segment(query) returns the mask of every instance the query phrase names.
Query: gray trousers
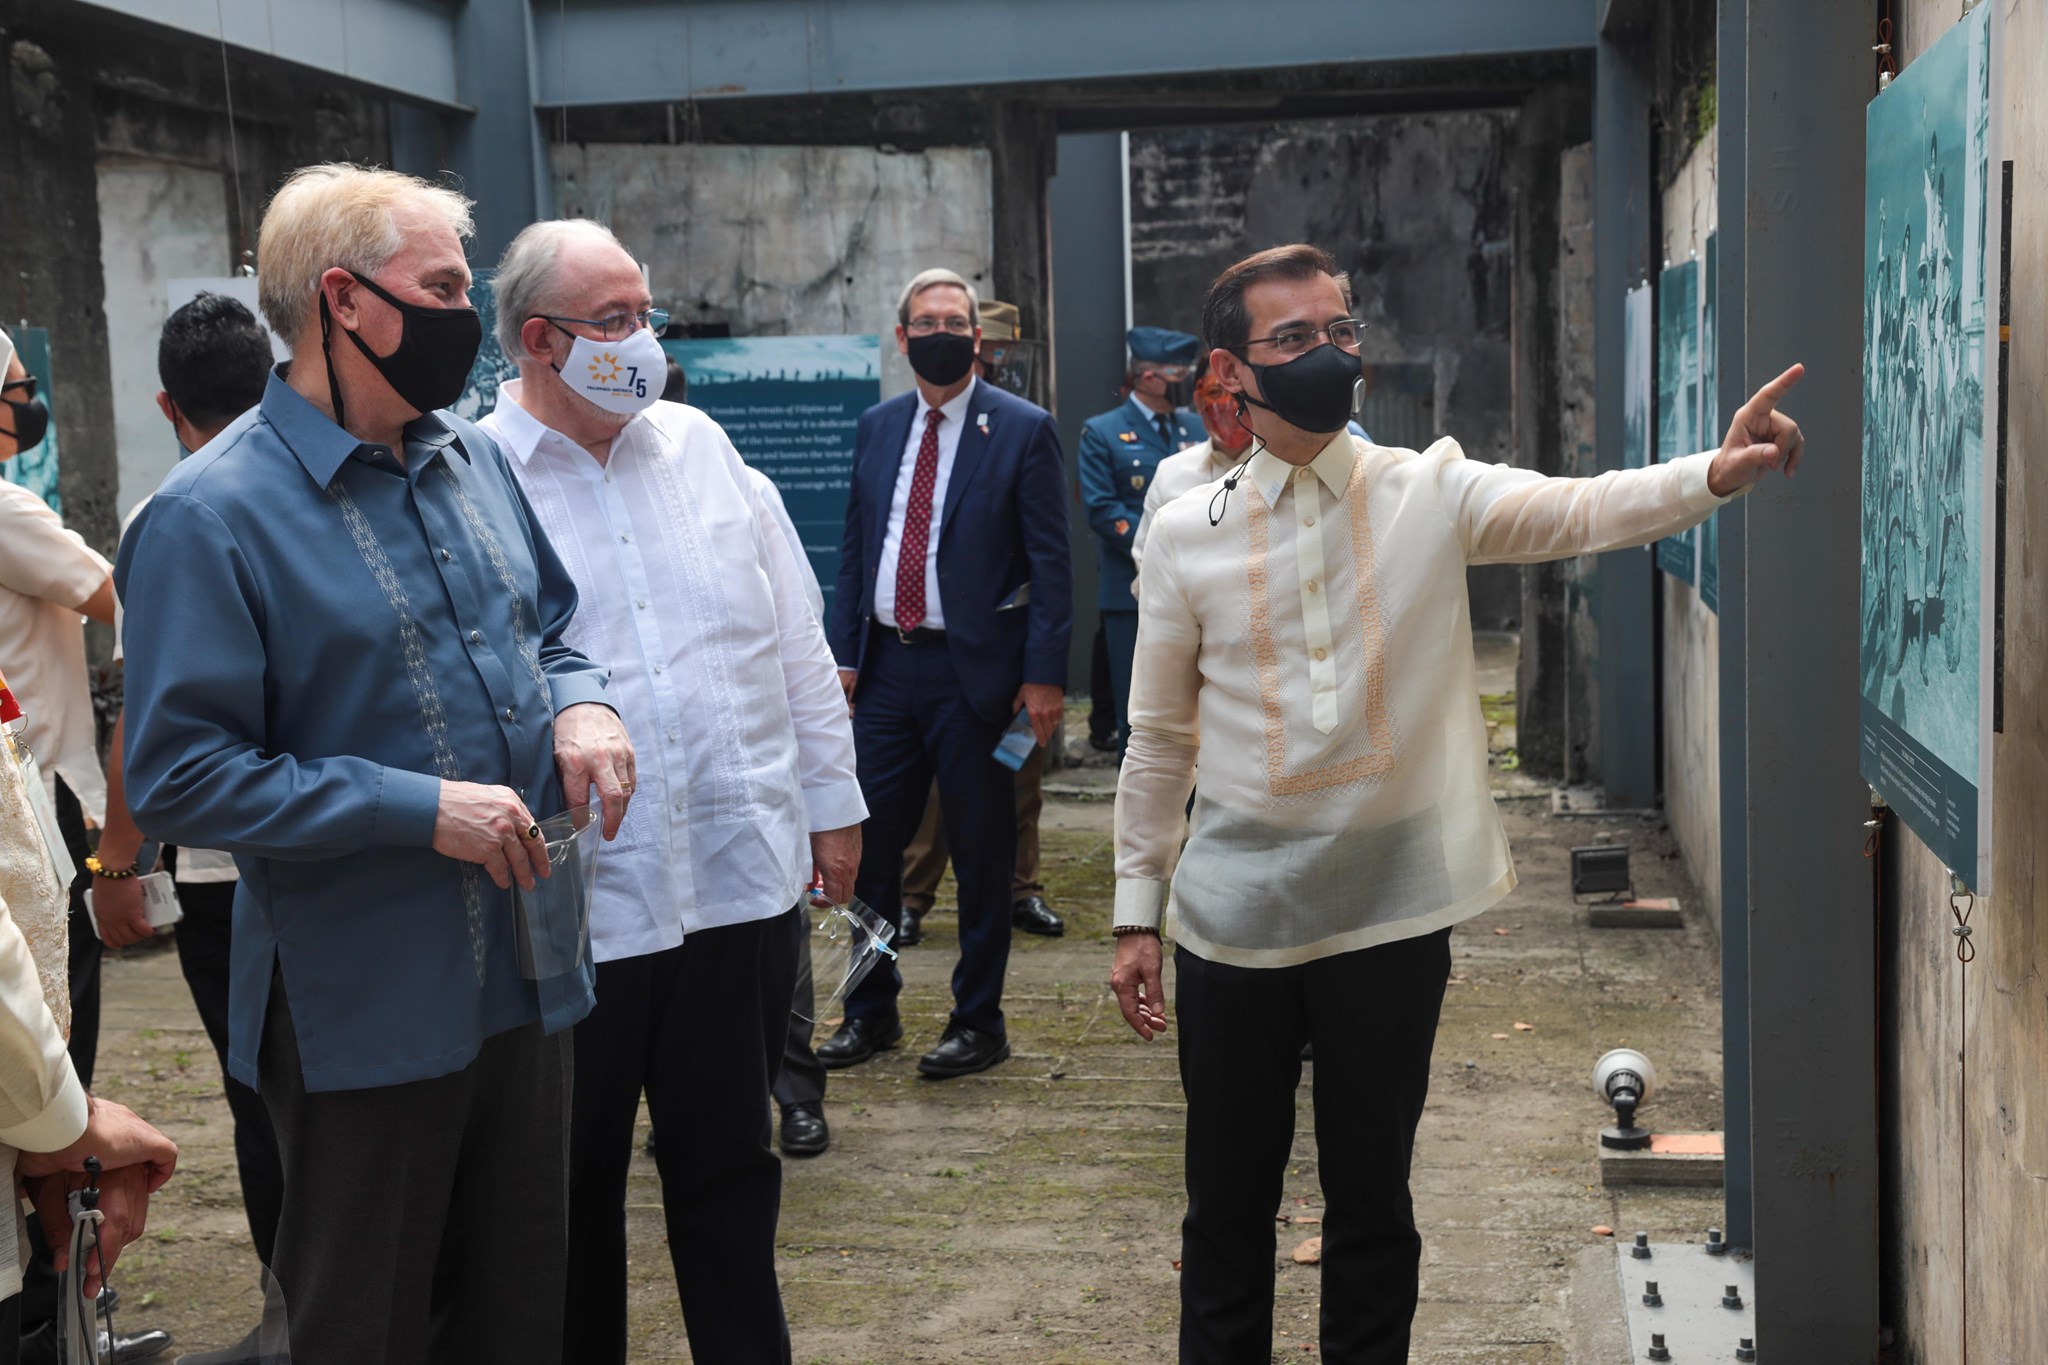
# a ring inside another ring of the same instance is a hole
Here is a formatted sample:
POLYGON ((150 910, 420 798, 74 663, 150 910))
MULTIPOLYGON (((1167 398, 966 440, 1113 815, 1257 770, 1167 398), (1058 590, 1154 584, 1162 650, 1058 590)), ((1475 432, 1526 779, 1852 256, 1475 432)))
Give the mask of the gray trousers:
POLYGON ((450 1075, 392 1086, 307 1093, 286 994, 274 978, 260 1062, 261 1091, 276 1130, 286 1183, 272 1268, 285 1298, 293 1365, 436 1365, 488 1360, 495 1365, 559 1365, 566 1278, 570 1031, 544 1036, 538 1023, 491 1037, 468 1068, 450 1075))

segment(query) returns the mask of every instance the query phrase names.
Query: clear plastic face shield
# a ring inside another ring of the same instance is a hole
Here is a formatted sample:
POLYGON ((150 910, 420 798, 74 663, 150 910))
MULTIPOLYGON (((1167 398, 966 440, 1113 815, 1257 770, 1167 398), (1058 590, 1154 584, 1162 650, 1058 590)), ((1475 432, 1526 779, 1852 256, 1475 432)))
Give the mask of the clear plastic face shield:
MULTIPOLYGON (((99 1207, 101 1165, 95 1157, 86 1160, 86 1184, 68 1195, 70 1226, 66 1266, 59 1276, 56 1327, 56 1358, 60 1365, 112 1365, 117 1310, 108 1294, 86 1295, 88 1280, 112 1287, 98 1237, 105 1215, 99 1207)), ((238 1353, 233 1358, 270 1365, 290 1365, 291 1353, 285 1297, 279 1284, 266 1268, 243 1297, 241 1322, 252 1319, 256 1322, 237 1342, 217 1343, 238 1353)), ((201 1351, 212 1343, 200 1342, 201 1351)))
POLYGON ((812 1024, 843 1017, 847 997, 883 961, 899 957, 890 943, 897 930, 857 897, 840 906, 826 900, 821 885, 814 884, 807 893, 811 930, 807 936, 805 960, 800 963, 792 1011, 800 1018, 812 1024))

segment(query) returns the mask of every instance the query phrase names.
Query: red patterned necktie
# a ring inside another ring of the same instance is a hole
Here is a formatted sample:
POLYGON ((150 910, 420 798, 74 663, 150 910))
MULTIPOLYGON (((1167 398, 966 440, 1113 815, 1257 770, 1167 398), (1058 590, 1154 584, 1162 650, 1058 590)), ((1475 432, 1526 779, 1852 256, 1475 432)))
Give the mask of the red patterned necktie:
POLYGON ((926 424, 913 473, 900 543, 894 612, 898 629, 907 632, 922 626, 927 614, 925 569, 938 461, 938 425, 943 415, 937 408, 927 412, 926 424))

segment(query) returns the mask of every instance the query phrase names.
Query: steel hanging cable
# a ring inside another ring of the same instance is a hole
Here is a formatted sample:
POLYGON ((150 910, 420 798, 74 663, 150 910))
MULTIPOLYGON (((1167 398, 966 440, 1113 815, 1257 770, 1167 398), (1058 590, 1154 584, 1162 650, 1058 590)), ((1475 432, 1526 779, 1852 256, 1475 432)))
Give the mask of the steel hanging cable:
POLYGON ((1967 1026, 1967 969, 1975 956, 1970 918, 1974 908, 1975 894, 1951 874, 1952 886, 1949 908, 1955 923, 1951 931, 1956 940, 1956 957, 1958 964, 1958 1064, 1958 1141, 1960 1228, 1960 1307, 1961 1365, 1969 1365, 1969 1248, 1968 1220, 1969 1194, 1967 1026))
POLYGON ((248 254, 248 226, 243 199, 236 123, 232 97, 231 67, 225 35, 223 0, 216 0, 217 33, 222 63, 224 96, 230 143, 230 171, 233 182, 237 219, 237 246, 236 265, 245 262, 248 254))

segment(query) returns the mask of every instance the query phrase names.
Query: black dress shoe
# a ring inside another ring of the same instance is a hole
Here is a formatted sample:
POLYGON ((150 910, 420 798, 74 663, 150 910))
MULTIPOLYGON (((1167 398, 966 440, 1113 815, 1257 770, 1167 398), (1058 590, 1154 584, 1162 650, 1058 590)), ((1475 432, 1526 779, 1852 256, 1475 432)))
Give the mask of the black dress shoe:
POLYGON ((926 1076, 943 1079, 978 1073, 1008 1059, 1012 1053, 1006 1040, 972 1029, 956 1025, 948 1028, 939 1045, 920 1059, 917 1069, 926 1076))
POLYGON ((899 1021, 891 1020, 884 1024, 865 1019, 849 1019, 832 1036, 816 1048, 817 1059, 827 1069, 840 1069, 864 1062, 877 1052, 895 1048, 902 1040, 902 1029, 899 1021))
POLYGON ((901 948, 919 945, 924 938, 921 926, 924 915, 910 911, 906 906, 904 912, 903 925, 900 931, 891 941, 891 946, 901 948))
POLYGON ((778 1145, 786 1156, 813 1156, 826 1152, 830 1142, 829 1127, 819 1104, 799 1103, 782 1108, 778 1145))
MULTIPOLYGON (((173 1342, 167 1331, 151 1330, 135 1333, 117 1333, 110 1339, 103 1329, 98 1334, 101 1357, 111 1365, 125 1365, 154 1359, 164 1354, 173 1342)), ((50 1321, 20 1337, 20 1358, 22 1365, 58 1365, 57 1323, 50 1321)))
POLYGON ((1038 936, 1059 937, 1064 934, 1064 922, 1041 896, 1033 895, 1022 898, 1013 904, 1013 924, 1016 928, 1038 936))

